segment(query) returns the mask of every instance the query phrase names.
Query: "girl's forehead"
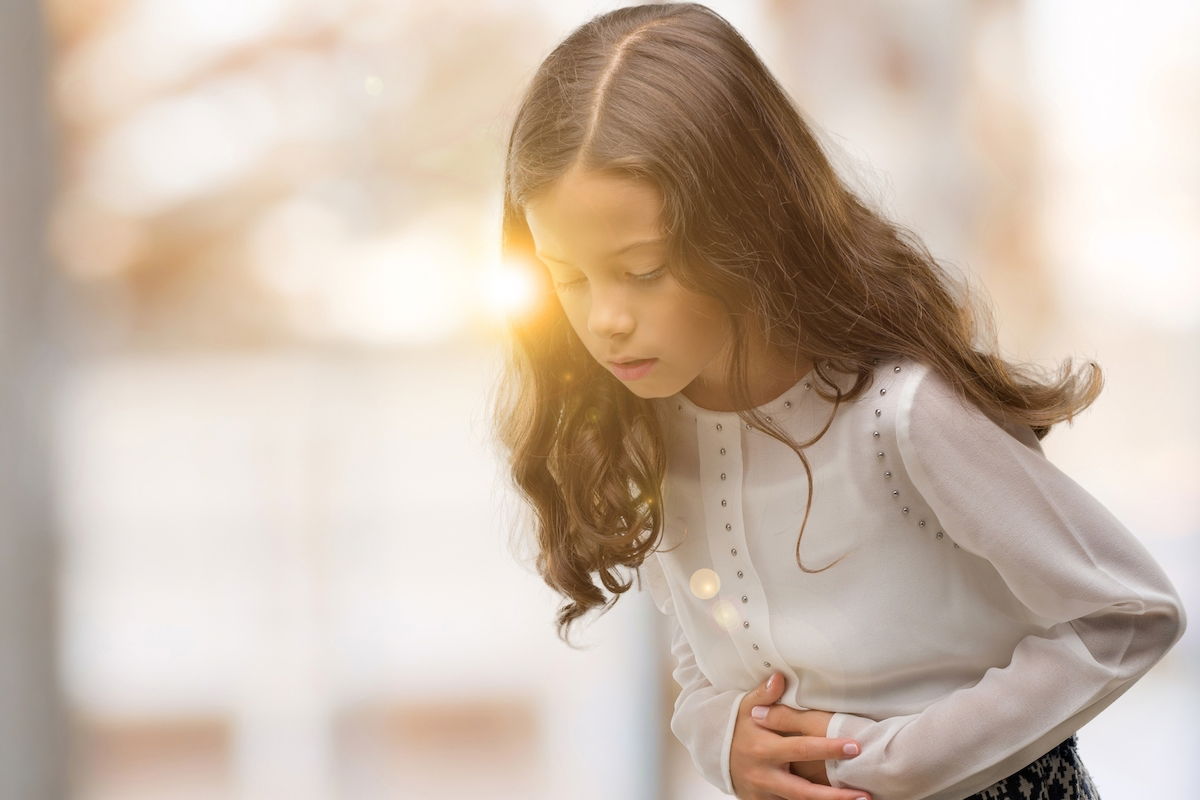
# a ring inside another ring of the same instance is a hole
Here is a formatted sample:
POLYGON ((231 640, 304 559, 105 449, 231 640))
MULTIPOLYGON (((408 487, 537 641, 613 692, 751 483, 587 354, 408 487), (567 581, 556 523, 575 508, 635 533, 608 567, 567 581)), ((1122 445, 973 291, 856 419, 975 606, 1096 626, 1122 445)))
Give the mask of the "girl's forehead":
POLYGON ((525 205, 525 218, 540 249, 560 256, 559 248, 576 247, 586 249, 624 244, 632 241, 660 238, 662 234, 662 199, 659 190, 652 183, 604 173, 571 171, 534 197, 525 205))

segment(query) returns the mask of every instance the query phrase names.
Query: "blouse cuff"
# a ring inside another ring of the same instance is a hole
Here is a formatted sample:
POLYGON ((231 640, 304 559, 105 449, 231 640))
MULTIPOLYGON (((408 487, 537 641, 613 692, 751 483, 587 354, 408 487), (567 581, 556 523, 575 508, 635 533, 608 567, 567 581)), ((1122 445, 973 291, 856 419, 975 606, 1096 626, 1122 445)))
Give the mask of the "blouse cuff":
POLYGON ((737 715, 743 699, 752 690, 745 690, 736 695, 734 699, 724 734, 721 752, 721 775, 724 781, 724 792, 731 796, 735 794, 730 769, 730 756, 733 736, 737 720, 737 715))
MULTIPOLYGON (((871 719, 842 712, 834 712, 827 726, 826 738, 832 739, 845 738, 854 739, 862 745, 858 734, 875 721, 871 719)), ((853 758, 835 758, 825 760, 826 772, 830 787, 837 788, 857 788, 846 784, 842 778, 841 769, 845 761, 853 761, 853 758)))

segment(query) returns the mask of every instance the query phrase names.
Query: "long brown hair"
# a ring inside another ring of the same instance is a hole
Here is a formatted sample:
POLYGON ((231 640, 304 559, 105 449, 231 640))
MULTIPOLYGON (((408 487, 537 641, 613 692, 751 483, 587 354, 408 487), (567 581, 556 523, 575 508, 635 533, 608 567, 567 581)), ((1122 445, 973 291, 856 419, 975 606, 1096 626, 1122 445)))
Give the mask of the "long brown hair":
POLYGON ((812 500, 811 468, 803 450, 822 435, 800 444, 752 409, 747 382, 749 324, 778 352, 812 359, 816 389, 836 407, 869 389, 875 359, 906 356, 921 360, 946 377, 958 392, 999 421, 1029 425, 1041 440, 1056 422, 1069 421, 1098 397, 1104 381, 1095 361, 1086 380, 1074 374, 1069 358, 1054 379, 1037 376, 1034 365, 1009 363, 999 356, 991 309, 939 264, 915 235, 866 206, 843 184, 794 104, 740 34, 721 16, 699 3, 664 3, 625 7, 597 16, 571 33, 539 66, 517 110, 508 144, 504 178, 502 247, 509 261, 528 271, 539 292, 534 309, 509 321, 508 354, 493 407, 497 437, 504 448, 514 487, 535 514, 537 571, 566 600, 557 614, 558 636, 569 644, 569 625, 596 605, 608 608, 633 584, 617 568, 638 568, 662 537, 665 448, 652 401, 636 396, 592 358, 571 328, 546 274, 536 263, 523 208, 573 166, 652 182, 661 192, 671 274, 686 287, 719 299, 731 314, 734 340, 727 381, 740 417, 795 450, 809 478, 808 505, 812 500), (830 371, 858 376, 844 394, 830 371), (608 603, 592 572, 613 596, 608 603))

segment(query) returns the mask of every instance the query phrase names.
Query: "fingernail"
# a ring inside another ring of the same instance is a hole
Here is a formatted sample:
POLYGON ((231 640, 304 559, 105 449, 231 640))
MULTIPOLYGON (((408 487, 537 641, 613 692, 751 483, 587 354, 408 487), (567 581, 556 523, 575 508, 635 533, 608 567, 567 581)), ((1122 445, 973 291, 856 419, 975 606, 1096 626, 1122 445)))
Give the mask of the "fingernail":
POLYGON ((754 706, 751 711, 751 716, 756 719, 764 719, 767 715, 768 711, 768 707, 764 706, 754 706))
MULTIPOLYGON (((856 755, 860 752, 858 744, 853 743, 846 743, 843 748, 844 753, 847 755, 856 755)), ((864 800, 862 797, 857 800, 864 800)))

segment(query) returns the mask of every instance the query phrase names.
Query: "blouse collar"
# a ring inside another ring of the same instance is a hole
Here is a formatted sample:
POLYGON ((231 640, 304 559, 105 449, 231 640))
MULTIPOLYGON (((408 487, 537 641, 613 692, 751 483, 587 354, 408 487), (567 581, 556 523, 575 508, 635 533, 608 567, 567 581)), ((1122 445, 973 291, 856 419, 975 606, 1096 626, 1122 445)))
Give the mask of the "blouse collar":
MULTIPOLYGON (((703 408, 690 400, 681 392, 661 399, 667 415, 691 421, 733 423, 739 419, 738 411, 720 411, 703 408)), ((812 383, 816 373, 815 366, 802 376, 790 387, 778 396, 754 408, 764 417, 785 416, 795 410, 813 390, 812 383)))

